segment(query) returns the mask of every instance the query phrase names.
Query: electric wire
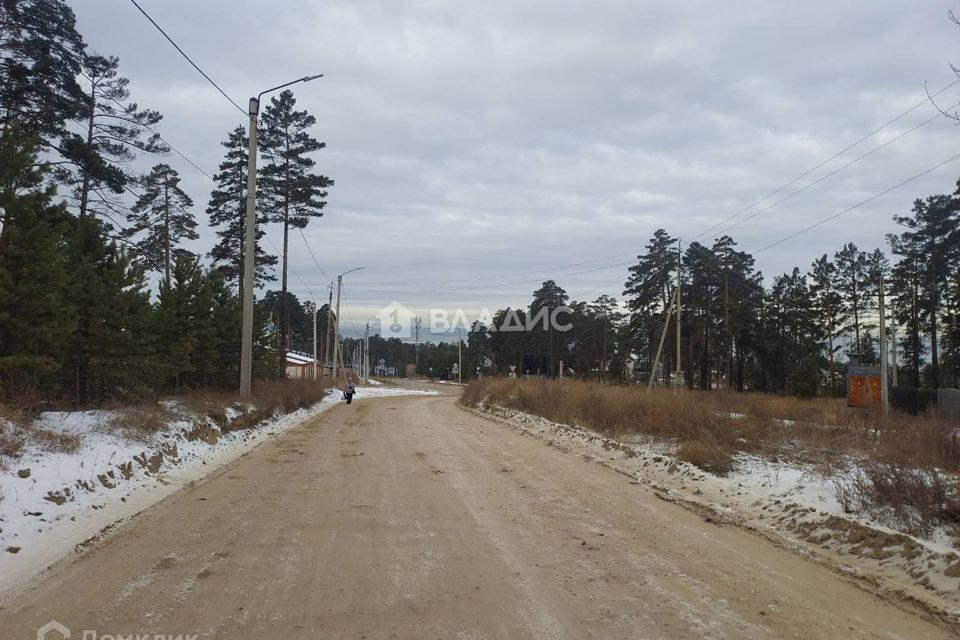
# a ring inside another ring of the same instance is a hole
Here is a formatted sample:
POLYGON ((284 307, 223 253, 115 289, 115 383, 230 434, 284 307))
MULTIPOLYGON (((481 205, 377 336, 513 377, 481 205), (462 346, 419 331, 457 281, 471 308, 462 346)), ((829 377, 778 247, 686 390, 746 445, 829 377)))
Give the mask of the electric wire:
POLYGON ((206 73, 187 55, 184 51, 151 16, 146 12, 136 0, 129 0, 147 19, 170 43, 194 68, 197 71, 225 98, 244 115, 248 113, 241 107, 206 73))
POLYGON ((878 193, 800 230, 788 235, 753 252, 754 255, 762 252, 786 242, 858 208, 924 176, 941 167, 960 159, 960 154, 956 154, 878 193))
POLYGON ((326 273, 317 259, 309 243, 306 238, 302 228, 298 228, 301 237, 312 259, 322 275, 330 282, 332 282, 332 280, 326 273))
MULTIPOLYGON (((726 235, 729 231, 754 218, 814 186, 821 183, 842 171, 874 154, 884 148, 896 142, 929 123, 941 118, 943 116, 938 113, 902 133, 879 145, 839 167, 795 191, 729 226, 722 230, 718 235, 726 235)), ((960 106, 959 102, 953 107, 960 106)))
POLYGON ((927 103, 932 99, 960 83, 960 77, 947 85, 932 95, 930 95, 882 125, 876 128, 819 163, 766 195, 728 217, 691 239, 696 240, 706 235, 715 229, 730 221, 799 181, 888 127, 927 103))

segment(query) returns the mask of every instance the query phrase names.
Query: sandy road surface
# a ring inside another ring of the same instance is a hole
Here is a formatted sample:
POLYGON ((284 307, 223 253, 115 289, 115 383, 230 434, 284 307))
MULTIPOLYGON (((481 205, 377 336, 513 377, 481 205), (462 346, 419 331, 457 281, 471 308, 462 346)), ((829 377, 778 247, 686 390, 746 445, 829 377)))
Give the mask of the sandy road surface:
POLYGON ((657 499, 619 474, 458 409, 452 396, 379 398, 339 407, 286 433, 194 489, 177 494, 142 515, 81 559, 58 568, 46 582, 0 608, 0 639, 33 639, 38 627, 53 618, 74 630, 96 630, 100 634, 192 634, 216 638, 947 638, 950 634, 859 589, 834 574, 737 529, 712 525, 681 507, 657 499))

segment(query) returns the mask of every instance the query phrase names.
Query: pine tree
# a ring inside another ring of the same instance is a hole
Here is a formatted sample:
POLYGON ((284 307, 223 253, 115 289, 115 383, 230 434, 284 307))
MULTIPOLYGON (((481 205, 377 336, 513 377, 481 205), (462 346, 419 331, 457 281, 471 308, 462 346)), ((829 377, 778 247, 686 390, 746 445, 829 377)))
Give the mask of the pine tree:
POLYGON ((189 253, 179 245, 185 240, 196 240, 199 236, 195 230, 197 225, 190 208, 194 205, 189 196, 179 188, 180 178, 176 170, 165 164, 157 164, 144 181, 144 192, 132 209, 127 220, 133 225, 126 234, 131 237, 147 233, 138 243, 142 258, 148 268, 164 273, 164 281, 168 288, 171 284, 171 272, 174 261, 178 254, 189 253))
POLYGON ((174 257, 171 267, 170 279, 161 285, 157 310, 159 349, 161 356, 160 367, 164 374, 166 386, 178 392, 182 386, 189 387, 189 378, 197 366, 193 353, 204 339, 208 313, 198 313, 198 300, 201 296, 203 286, 201 268, 195 255, 179 254, 174 257))
POLYGON ((846 321, 846 317, 843 313, 843 303, 840 293, 836 290, 837 269, 835 264, 829 260, 828 255, 824 254, 813 262, 811 272, 809 276, 811 283, 811 292, 814 303, 814 313, 822 319, 827 347, 827 357, 829 365, 828 380, 833 394, 837 393, 837 383, 836 354, 840 346, 835 344, 835 340, 839 335, 842 327, 846 321))
MULTIPOLYGON (((630 275, 624 285, 623 293, 628 308, 631 314, 630 323, 635 348, 644 353, 648 362, 652 364, 660 332, 663 326, 662 317, 669 306, 670 298, 675 290, 677 259, 676 241, 663 229, 657 229, 645 248, 646 252, 637 256, 637 263, 629 269, 630 275)), ((668 373, 674 368, 671 353, 665 359, 665 369, 668 373)))
POLYGON ((693 370, 699 369, 699 387, 704 390, 711 389, 711 375, 713 370, 712 349, 712 341, 717 333, 718 305, 720 286, 718 275, 720 271, 715 254, 707 247, 697 242, 692 242, 684 253, 683 266, 685 281, 690 283, 683 293, 684 323, 688 328, 689 373, 687 377, 688 387, 693 388, 694 384, 693 370))
POLYGON ((548 322, 546 331, 542 330, 542 321, 537 322, 539 329, 531 332, 530 339, 536 350, 540 354, 546 353, 546 374, 554 377, 558 372, 558 347, 559 339, 553 323, 549 321, 555 310, 566 305, 568 300, 567 292, 552 280, 545 280, 539 289, 533 292, 533 300, 530 306, 531 323, 540 313, 545 313, 548 322))
POLYGON ((960 201, 956 196, 936 195, 923 200, 916 200, 911 211, 912 216, 895 216, 894 220, 907 229, 901 235, 893 251, 912 258, 923 273, 926 306, 927 326, 930 338, 931 372, 930 386, 939 387, 940 381, 938 338, 941 308, 941 288, 946 281, 951 266, 960 256, 960 201))
POLYGON ((760 389, 803 396, 814 396, 818 387, 822 345, 819 339, 820 331, 814 320, 807 312, 813 305, 812 295, 803 275, 796 267, 792 272, 775 278, 765 306, 762 325, 766 347, 760 354, 762 376, 760 389))
POLYGON ((66 298, 67 272, 60 246, 62 238, 63 210, 50 204, 53 189, 25 195, 6 205, 13 221, 8 250, 0 254, 0 398, 28 388, 47 393, 56 391, 55 379, 63 365, 63 352, 74 321, 74 310, 66 298))
POLYGON ((118 74, 119 58, 86 53, 83 57, 81 72, 89 83, 85 103, 78 118, 85 129, 75 173, 63 172, 60 179, 75 186, 74 193, 80 218, 94 211, 112 220, 114 215, 122 212, 123 207, 112 194, 122 193, 132 178, 125 166, 136 158, 135 151, 150 154, 164 154, 169 152, 169 148, 152 128, 163 118, 156 110, 142 109, 135 103, 130 102, 129 80, 118 74))
POLYGON ((725 366, 728 384, 736 386, 742 392, 745 360, 763 296, 762 277, 754 271, 755 260, 750 254, 736 250, 736 243, 730 236, 723 236, 716 241, 711 249, 716 267, 716 293, 715 297, 718 338, 715 342, 717 349, 716 361, 725 366))
POLYGON ((83 41, 76 29, 74 12, 63 0, 5 0, 0 3, 0 126, 4 130, 15 121, 26 136, 39 136, 46 142, 54 141, 63 134, 65 121, 74 117, 82 107, 83 94, 76 80, 84 47, 83 41))
POLYGON ((129 253, 109 240, 103 223, 94 218, 75 219, 66 248, 70 282, 68 298, 76 310, 76 318, 68 351, 68 366, 64 376, 77 404, 86 405, 95 400, 124 395, 151 384, 153 373, 151 365, 153 351, 152 310, 142 268, 129 253))
POLYGON ((65 122, 76 115, 82 107, 83 95, 76 81, 84 44, 76 29, 74 12, 61 0, 5 0, 0 3, 0 129, 0 254, 8 248, 14 228, 13 214, 16 209, 14 201, 27 189, 37 188, 38 172, 18 170, 19 159, 25 148, 30 156, 37 149, 57 149, 65 146, 61 140, 66 134, 65 122))
MULTIPOLYGON (((245 221, 246 213, 248 153, 248 140, 243 127, 236 127, 222 144, 227 150, 223 161, 214 177, 217 186, 211 193, 207 209, 210 225, 217 228, 216 234, 220 239, 209 253, 214 265, 229 283, 236 283, 238 292, 243 290, 245 221)), ((255 277, 256 287, 277 280, 271 271, 278 261, 276 256, 266 254, 259 243, 265 233, 263 227, 269 220, 263 212, 259 210, 256 230, 255 277)))
POLYGON ((296 102, 291 91, 287 90, 271 100, 271 104, 264 110, 262 121, 262 147, 266 160, 261 171, 262 196, 271 221, 282 225, 283 236, 279 320, 281 335, 287 335, 289 327, 285 295, 288 290, 289 228, 304 229, 311 219, 322 217, 328 188, 333 186, 333 180, 314 172, 315 162, 309 155, 324 148, 325 144, 312 137, 308 131, 316 122, 316 118, 305 111, 294 110, 296 102))
POLYGON ((842 329, 848 336, 852 333, 852 344, 856 349, 861 343, 861 331, 870 326, 864 324, 864 317, 873 307, 870 301, 870 293, 874 284, 870 281, 869 267, 866 254, 858 249, 854 243, 848 243, 833 257, 837 270, 837 281, 836 288, 843 300, 843 312, 848 322, 842 329))

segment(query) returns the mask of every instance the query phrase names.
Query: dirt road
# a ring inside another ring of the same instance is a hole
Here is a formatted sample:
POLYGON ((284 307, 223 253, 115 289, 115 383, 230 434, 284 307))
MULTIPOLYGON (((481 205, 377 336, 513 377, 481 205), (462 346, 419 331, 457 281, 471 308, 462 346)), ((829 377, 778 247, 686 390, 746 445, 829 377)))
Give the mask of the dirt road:
POLYGON ((130 523, 80 559, 57 569, 46 582, 0 608, 0 638, 34 639, 38 627, 55 618, 80 638, 82 629, 104 634, 197 634, 203 638, 864 638, 948 638, 950 633, 878 599, 832 573, 735 528, 712 525, 684 508, 659 500, 611 470, 460 410, 450 395, 374 399, 341 406, 286 433, 195 488, 171 497, 130 523))

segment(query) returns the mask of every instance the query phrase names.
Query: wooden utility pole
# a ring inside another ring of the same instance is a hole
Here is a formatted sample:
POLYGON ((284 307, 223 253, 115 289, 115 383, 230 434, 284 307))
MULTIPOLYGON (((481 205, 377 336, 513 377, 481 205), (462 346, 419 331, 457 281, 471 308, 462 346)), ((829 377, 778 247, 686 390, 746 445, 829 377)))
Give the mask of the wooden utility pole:
POLYGON ((648 385, 647 389, 649 392, 653 385, 653 381, 660 359, 666 337, 670 324, 671 316, 675 301, 679 300, 679 287, 676 294, 670 298, 670 304, 668 308, 666 317, 664 321, 664 326, 659 343, 655 359, 651 367, 648 377, 648 385))

